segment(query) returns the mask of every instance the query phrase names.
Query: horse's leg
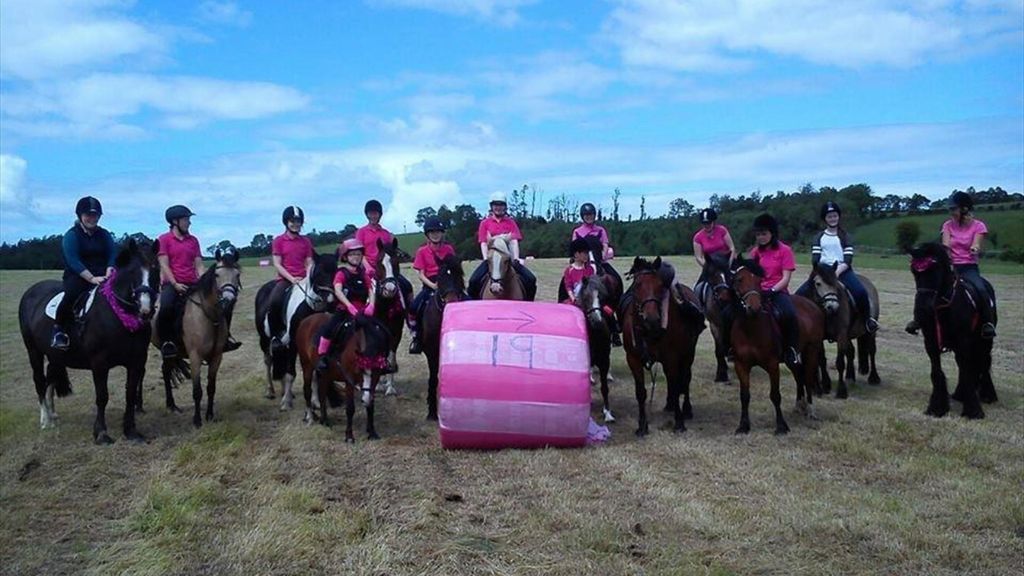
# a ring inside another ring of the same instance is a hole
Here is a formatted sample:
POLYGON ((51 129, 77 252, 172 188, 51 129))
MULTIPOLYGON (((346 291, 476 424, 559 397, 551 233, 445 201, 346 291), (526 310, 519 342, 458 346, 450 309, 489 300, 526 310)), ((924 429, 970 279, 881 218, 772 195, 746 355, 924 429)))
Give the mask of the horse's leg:
POLYGON ((438 421, 437 399, 439 358, 438 351, 430 350, 426 352, 429 373, 428 380, 427 402, 428 406, 427 420, 438 421))
POLYGON ((781 435, 789 432, 789 428, 784 418, 781 408, 780 375, 779 366, 777 363, 770 363, 768 369, 769 376, 771 384, 770 393, 770 399, 774 407, 776 419, 776 424, 775 435, 781 435))
POLYGON ((749 410, 750 394, 750 367, 742 362, 736 361, 734 364, 734 369, 740 384, 741 414, 740 424, 734 433, 738 434, 747 434, 750 430, 749 410))
POLYGON ((844 334, 837 339, 836 364, 837 372, 837 380, 835 397, 839 399, 845 399, 849 397, 846 381, 844 377, 846 366, 847 356, 850 343, 848 336, 844 334))
POLYGON ((725 358, 725 354, 719 333, 717 328, 712 328, 712 334, 715 346, 716 368, 716 374, 714 382, 729 384, 728 369, 728 365, 725 358))
POLYGON ((193 353, 190 357, 190 362, 193 367, 192 382, 192 394, 194 402, 194 412, 193 423, 194 427, 198 428, 202 427, 201 408, 202 395, 201 378, 202 359, 193 353))
POLYGON ((352 424, 355 409, 354 394, 354 386, 346 383, 346 419, 345 442, 350 443, 355 443, 352 424))
MULTIPOLYGON (((802 370, 802 385, 798 380, 798 405, 799 403, 799 397, 806 395, 806 399, 801 411, 811 419, 817 419, 813 403, 813 391, 816 385, 815 380, 819 370, 817 363, 820 358, 820 352, 816 350, 812 352, 804 355, 802 370)), ((824 348, 824 344, 818 343, 819 350, 824 348)))
POLYGON ((880 382, 880 378, 876 368, 876 360, 877 342, 875 334, 869 334, 861 337, 858 342, 859 346, 859 352, 865 355, 865 368, 870 364, 868 381, 870 385, 878 385, 880 382))
POLYGON ((980 419, 985 417, 980 401, 978 392, 980 381, 978 368, 979 364, 974 357, 978 354, 978 346, 973 346, 969 349, 962 352, 959 347, 955 354, 958 370, 958 382, 957 389, 962 391, 962 399, 963 407, 961 416, 970 419, 980 419))
MULTIPOLYGON (((991 340, 986 340, 981 343, 981 349, 977 361, 979 373, 979 396, 981 401, 985 403, 992 403, 997 402, 998 398, 991 376, 991 366, 992 360, 991 356, 992 346, 991 340)), ((52 392, 50 397, 52 402, 52 392)))
POLYGON ((945 416, 949 412, 950 406, 950 401, 946 379, 942 369, 940 352, 932 348, 926 344, 926 349, 931 365, 930 376, 933 388, 925 414, 937 417, 945 416))
POLYGON ((606 424, 615 422, 615 418, 610 408, 608 378, 608 374, 610 362, 610 358, 599 358, 596 361, 601 383, 601 391, 603 403, 603 420, 606 424))
POLYGON ((643 376, 643 368, 639 365, 639 361, 629 362, 634 381, 635 387, 635 395, 638 405, 638 427, 635 433, 638 437, 646 436, 649 432, 649 427, 646 409, 647 394, 643 376))
POLYGON ((182 413, 181 409, 177 406, 173 394, 172 387, 172 381, 173 379, 171 361, 166 360, 162 360, 161 368, 165 389, 165 404, 168 411, 176 413, 182 413))
POLYGON ((693 412, 690 400, 690 384, 692 377, 691 367, 687 364, 692 361, 692 356, 689 358, 684 358, 678 374, 678 389, 681 393, 683 398, 681 409, 676 415, 676 431, 680 432, 685 431, 685 420, 693 418, 693 412))
POLYGON ((317 394, 320 404, 320 421, 322 425, 330 427, 330 423, 328 418, 327 407, 329 403, 328 396, 328 386, 335 385, 327 373, 322 374, 317 374, 316 378, 317 386, 317 394))
POLYGON ((312 367, 307 365, 309 363, 304 363, 303 368, 303 392, 305 403, 305 408, 303 421, 307 424, 311 424, 315 418, 315 414, 312 403, 313 395, 313 388, 314 382, 317 377, 316 372, 312 367))
POLYGON ((109 398, 108 384, 109 368, 105 367, 95 368, 92 369, 96 398, 96 407, 97 411, 94 423, 94 442, 97 444, 111 444, 115 441, 108 435, 105 417, 105 411, 109 398))
POLYGON ((856 346, 854 340, 848 337, 847 339, 846 354, 846 365, 845 378, 850 382, 856 382, 855 353, 856 355, 856 346))
POLYGON ((283 391, 279 409, 281 411, 287 411, 293 409, 293 401, 294 397, 293 388, 295 376, 289 372, 283 376, 283 391))
POLYGON ((135 411, 139 403, 138 395, 140 394, 145 373, 145 357, 141 362, 128 365, 126 368, 127 375, 126 382, 126 392, 125 411, 123 421, 123 431, 125 438, 134 442, 144 442, 146 438, 136 429, 135 411))
POLYGON ((217 354, 214 358, 210 360, 208 368, 207 399, 206 421, 213 421, 214 415, 214 408, 216 389, 216 380, 220 365, 223 358, 223 354, 217 354))
POLYGON ((273 365, 274 363, 273 354, 269 352, 264 352, 264 360, 267 384, 267 388, 265 394, 265 398, 270 399, 276 399, 276 392, 274 387, 273 374, 273 365))
POLYGON ((819 396, 830 393, 832 386, 830 375, 829 375, 827 359, 824 344, 818 354, 818 369, 820 377, 818 385, 813 388, 819 396))
POLYGON ((373 382, 374 377, 368 373, 364 373, 363 378, 363 402, 365 406, 367 422, 366 429, 368 436, 368 440, 376 440, 380 438, 375 429, 374 420, 374 392, 376 389, 376 383, 373 382), (365 391, 368 387, 369 392, 365 391))
POLYGON ((44 363, 45 358, 42 352, 29 345, 28 350, 29 359, 32 370, 33 380, 37 394, 40 410, 40 429, 46 429, 54 426, 54 421, 53 401, 54 391, 53 386, 48 384, 45 376, 44 363))

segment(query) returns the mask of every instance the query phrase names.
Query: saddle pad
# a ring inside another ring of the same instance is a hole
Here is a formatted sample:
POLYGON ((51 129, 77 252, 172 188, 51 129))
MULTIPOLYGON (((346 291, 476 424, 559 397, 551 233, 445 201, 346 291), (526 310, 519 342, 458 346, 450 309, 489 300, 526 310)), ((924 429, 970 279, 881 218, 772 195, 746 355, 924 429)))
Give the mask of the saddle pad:
MULTIPOLYGON (((50 299, 46 305, 45 310, 45 315, 50 318, 55 320, 57 308, 63 299, 65 292, 59 292, 50 299)), ((83 308, 75 311, 75 316, 78 317, 84 316, 91 308, 97 290, 94 288, 89 291, 83 308)))

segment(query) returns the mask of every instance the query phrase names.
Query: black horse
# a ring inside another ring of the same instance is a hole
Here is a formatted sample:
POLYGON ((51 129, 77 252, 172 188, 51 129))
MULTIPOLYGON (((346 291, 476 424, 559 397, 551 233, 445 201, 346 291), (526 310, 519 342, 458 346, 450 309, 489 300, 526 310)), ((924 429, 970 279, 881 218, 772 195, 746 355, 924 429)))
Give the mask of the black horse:
POLYGON ((455 255, 449 255, 442 260, 438 259, 439 271, 437 282, 438 289, 426 304, 422 316, 421 335, 424 353, 427 359, 429 372, 427 397, 428 409, 427 420, 438 420, 437 405, 437 394, 441 331, 444 309, 447 304, 468 299, 465 289, 465 282, 461 262, 455 255))
POLYGON ((108 435, 105 412, 109 397, 108 386, 109 370, 114 367, 125 367, 127 371, 125 410, 122 430, 127 439, 140 442, 145 438, 136 430, 135 411, 139 401, 138 395, 144 376, 150 337, 149 319, 152 315, 157 277, 150 273, 153 265, 152 250, 140 248, 132 239, 116 256, 115 273, 96 291, 92 304, 82 318, 80 328, 71 334, 71 347, 65 352, 50 349, 50 341, 54 320, 46 314, 47 303, 63 289, 60 281, 48 280, 36 283, 25 292, 19 304, 20 329, 28 354, 40 407, 40 424, 43 429, 52 426, 55 414, 53 395, 64 397, 72 392, 67 368, 92 370, 97 410, 93 433, 96 444, 110 444, 114 440, 108 435))
POLYGON ((925 243, 911 250, 911 268, 916 286, 914 318, 923 333, 925 348, 931 363, 932 393, 925 413, 938 418, 947 414, 950 408, 948 389, 941 363, 941 352, 953 350, 959 373, 953 399, 963 402, 962 417, 974 419, 985 417, 981 402, 992 403, 998 400, 991 376, 992 339, 981 338, 978 311, 973 299, 989 297, 987 294, 974 294, 967 283, 955 276, 946 248, 937 243, 925 243))
POLYGON ((271 336, 267 319, 270 306, 269 297, 277 280, 272 280, 261 286, 256 295, 255 304, 255 322, 266 369, 267 383, 266 398, 276 399, 274 382, 278 382, 282 388, 281 411, 292 408, 294 395, 292 389, 296 373, 297 349, 295 345, 295 333, 301 321, 313 313, 328 310, 334 302, 333 279, 337 269, 337 258, 334 253, 321 255, 314 253, 314 263, 310 275, 292 287, 286 296, 287 300, 283 308, 286 316, 286 335, 281 341, 286 345, 276 350, 271 350, 271 336))

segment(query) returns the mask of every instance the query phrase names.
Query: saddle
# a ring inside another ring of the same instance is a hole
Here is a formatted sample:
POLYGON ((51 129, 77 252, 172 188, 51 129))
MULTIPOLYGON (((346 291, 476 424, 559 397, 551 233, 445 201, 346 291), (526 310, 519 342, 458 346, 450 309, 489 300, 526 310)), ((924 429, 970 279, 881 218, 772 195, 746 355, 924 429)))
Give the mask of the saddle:
MULTIPOLYGON (((91 308, 98 290, 98 286, 80 294, 72 306, 75 320, 78 324, 83 324, 85 315, 91 308)), ((59 305, 63 300, 65 293, 62 291, 54 295, 47 303, 45 307, 45 315, 52 319, 56 320, 56 311, 59 305)))

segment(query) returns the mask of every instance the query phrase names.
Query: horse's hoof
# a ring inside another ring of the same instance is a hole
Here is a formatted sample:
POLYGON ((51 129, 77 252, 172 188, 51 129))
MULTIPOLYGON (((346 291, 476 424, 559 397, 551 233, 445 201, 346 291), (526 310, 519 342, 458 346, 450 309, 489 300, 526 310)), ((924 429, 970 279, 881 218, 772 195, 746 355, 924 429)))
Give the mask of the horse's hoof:
POLYGON ((426 420, 431 421, 438 421, 438 416, 436 412, 428 412, 427 417, 426 415, 426 420))
POLYGON ((293 408, 293 404, 290 400, 286 402, 282 402, 279 407, 279 411, 282 412, 288 411, 292 409, 293 408))
POLYGON ((146 443, 147 439, 140 433, 136 431, 133 431, 125 434, 126 439, 131 442, 137 444, 141 444, 146 443))
POLYGON ((171 413, 181 414, 183 412, 180 408, 175 405, 169 405, 168 407, 167 405, 167 410, 171 413))
POLYGON ((688 406, 684 406, 682 410, 682 415, 685 421, 686 420, 692 420, 693 418, 693 413, 692 409, 688 406))
POLYGON ((880 377, 877 375, 871 375, 868 379, 868 383, 876 386, 880 384, 880 377))
POLYGON ((649 430, 645 427, 643 428, 639 428, 635 431, 635 435, 639 438, 643 438, 649 434, 649 430))
POLYGON ((197 429, 201 428, 202 426, 202 419, 199 417, 195 417, 193 420, 193 426, 197 429))
POLYGON ((784 424, 776 427, 775 434, 777 436, 784 435, 788 434, 790 430, 788 426, 784 424))
POLYGON ((750 430, 750 428, 749 424, 742 424, 736 429, 734 434, 738 435, 741 434, 748 434, 750 430))
POLYGON ((979 407, 976 411, 969 412, 965 411, 962 413, 962 417, 972 420, 977 420, 985 418, 985 414, 983 410, 979 407))
POLYGON ((94 441, 96 445, 109 445, 114 443, 114 440, 104 431, 95 437, 94 441))
POLYGON ((608 409, 604 409, 603 416, 603 420, 606 424, 610 423, 614 423, 616 420, 612 412, 608 409))
POLYGON ((350 436, 346 436, 345 441, 345 443, 352 444, 356 443, 354 437, 350 436))
POLYGON ((684 424, 681 423, 674 426, 673 431, 674 433, 679 434, 683 433, 687 430, 686 429, 684 424))
POLYGON ((848 397, 848 391, 845 389, 837 389, 835 396, 835 398, 840 399, 847 399, 848 397))
POLYGON ((675 408, 669 403, 668 403, 663 407, 662 411, 667 413, 671 413, 674 412, 675 408))
POLYGON ((141 405, 136 407, 135 412, 139 414, 146 414, 146 412, 141 405))
POLYGON ((267 392, 264 396, 264 398, 272 400, 276 399, 276 393, 272 392, 267 392))
POLYGON ((380 438, 379 434, 375 432, 368 433, 367 440, 371 440, 372 441, 377 440, 381 439, 380 438))
POLYGON ((945 416, 949 411, 949 407, 943 408, 938 408, 930 406, 925 410, 925 415, 931 416, 936 418, 940 418, 945 416))

